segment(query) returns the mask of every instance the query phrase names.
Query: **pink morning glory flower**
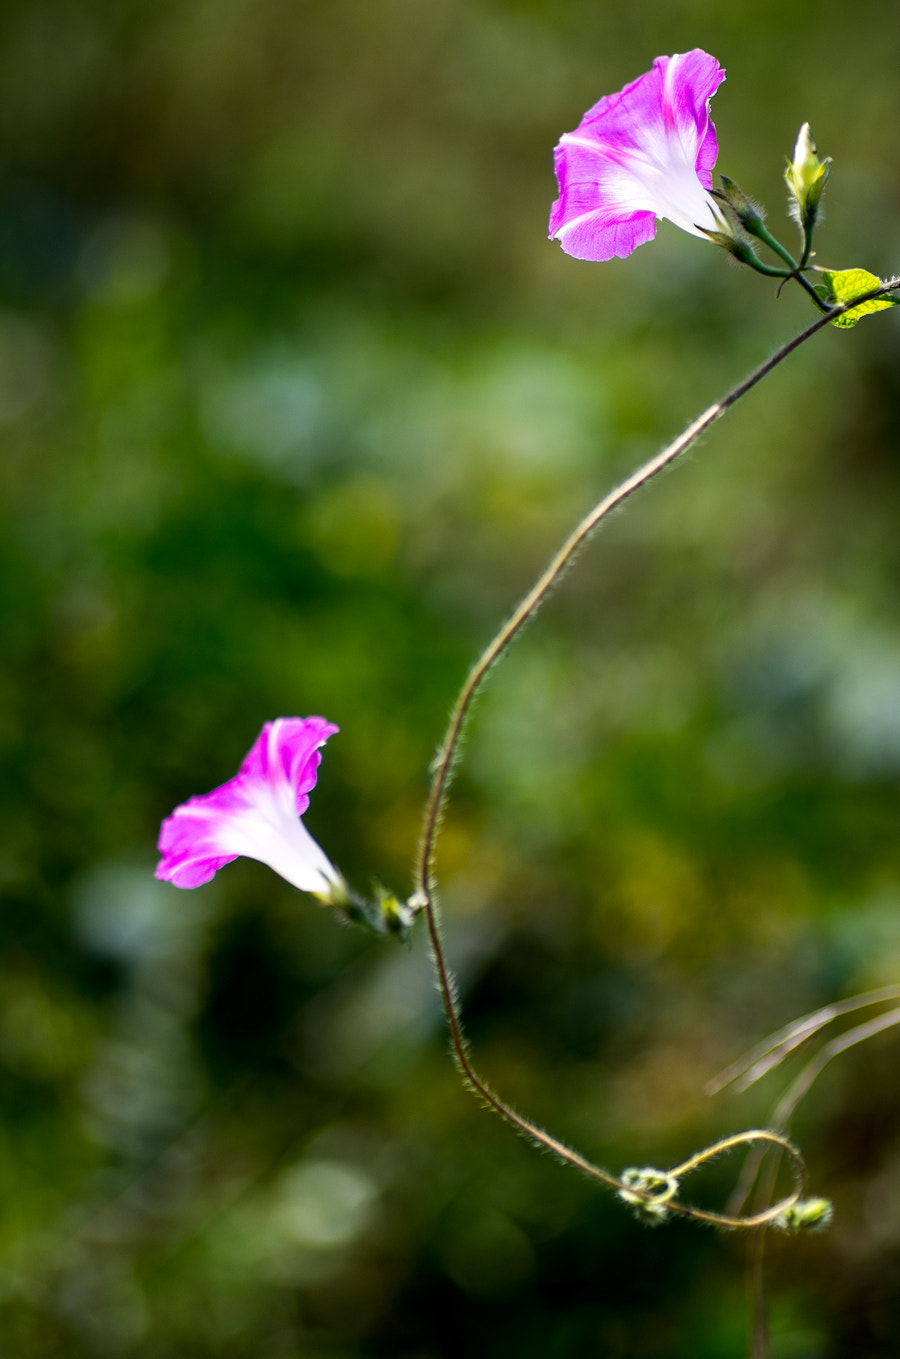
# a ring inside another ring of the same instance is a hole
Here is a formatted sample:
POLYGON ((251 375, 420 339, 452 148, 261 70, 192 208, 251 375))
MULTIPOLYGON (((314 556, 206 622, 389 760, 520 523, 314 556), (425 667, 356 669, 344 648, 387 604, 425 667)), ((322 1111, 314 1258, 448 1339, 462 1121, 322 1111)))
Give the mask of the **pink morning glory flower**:
POLYGON ((709 101, 726 75, 715 58, 697 48, 688 53, 657 57, 651 71, 591 107, 575 131, 563 135, 554 153, 560 194, 551 211, 550 232, 566 252, 578 258, 597 261, 626 256, 655 235, 657 218, 666 218, 685 231, 703 238, 703 228, 717 232, 728 231, 709 192, 718 148, 714 127, 709 118, 709 101))
POLYGON ((162 823, 158 845, 162 857, 155 876, 183 888, 193 888, 209 881, 219 868, 241 855, 263 862, 294 886, 336 905, 345 903, 347 890, 344 880, 299 819, 309 805, 309 792, 315 786, 322 744, 339 729, 319 716, 304 718, 281 718, 265 724, 235 777, 208 794, 192 797, 162 823))

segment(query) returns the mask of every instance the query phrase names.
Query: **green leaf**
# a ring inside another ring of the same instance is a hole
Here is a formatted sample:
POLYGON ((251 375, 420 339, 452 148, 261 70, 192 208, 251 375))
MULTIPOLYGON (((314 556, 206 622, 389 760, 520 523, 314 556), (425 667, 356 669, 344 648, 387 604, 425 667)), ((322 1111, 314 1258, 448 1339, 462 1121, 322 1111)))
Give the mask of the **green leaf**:
MULTIPOLYGON (((882 281, 876 276, 862 269, 848 269, 839 271, 824 272, 822 276, 830 291, 831 300, 840 303, 851 302, 855 298, 866 294, 878 288, 882 281)), ((854 326, 862 316, 879 311, 898 304, 896 298, 884 296, 879 298, 871 299, 835 318, 832 324, 838 327, 847 328, 854 326)))

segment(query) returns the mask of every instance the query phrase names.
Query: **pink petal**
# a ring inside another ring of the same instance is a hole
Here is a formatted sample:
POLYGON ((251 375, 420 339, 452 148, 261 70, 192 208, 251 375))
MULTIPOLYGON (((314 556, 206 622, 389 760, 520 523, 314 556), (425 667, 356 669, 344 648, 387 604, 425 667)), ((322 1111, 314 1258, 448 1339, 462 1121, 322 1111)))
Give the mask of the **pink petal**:
POLYGON ((551 211, 550 236, 558 238, 564 250, 579 258, 600 260, 628 254, 655 234, 655 218, 666 217, 693 234, 702 235, 697 226, 711 224, 711 173, 718 151, 714 128, 708 118, 708 102, 725 76, 714 58, 696 48, 693 52, 657 58, 652 69, 616 94, 604 97, 587 112, 575 132, 564 135, 555 151, 555 164, 561 192, 551 211))
POLYGON ((711 172, 717 153, 715 134, 709 119, 708 103, 726 76, 714 58, 698 48, 684 54, 677 54, 670 58, 656 58, 653 71, 662 77, 661 102, 666 127, 674 127, 705 188, 711 188, 711 172))
POLYGON ((200 810, 207 799, 197 796, 181 806, 162 823, 158 845, 162 857, 155 876, 182 888, 194 888, 211 880, 219 868, 236 858, 237 854, 223 855, 216 852, 215 824, 211 824, 208 814, 200 810))
POLYGON ((279 719, 265 725, 235 777, 208 794, 192 797, 162 823, 159 840, 161 859, 155 876, 187 889, 208 882, 219 868, 242 854, 265 862, 300 889, 324 893, 342 880, 298 817, 308 807, 308 792, 314 787, 320 760, 319 748, 338 728, 321 717, 279 719))
POLYGON ((561 244, 566 252, 576 258, 592 261, 603 262, 614 257, 625 258, 640 245, 652 239, 656 235, 657 224, 655 215, 650 212, 638 212, 620 221, 611 221, 601 209, 572 220, 561 244))
POLYGON ((274 783, 284 781, 293 787, 297 814, 302 816, 309 804, 308 794, 315 785, 321 756, 318 748, 340 728, 320 717, 283 718, 264 724, 259 736, 243 762, 237 777, 274 783))

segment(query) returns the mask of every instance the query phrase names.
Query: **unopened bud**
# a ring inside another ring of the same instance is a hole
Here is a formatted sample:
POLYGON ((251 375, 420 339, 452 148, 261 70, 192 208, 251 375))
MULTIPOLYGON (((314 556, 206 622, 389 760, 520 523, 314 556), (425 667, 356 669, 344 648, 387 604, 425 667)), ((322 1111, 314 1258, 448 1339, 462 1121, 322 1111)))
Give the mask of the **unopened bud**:
POLYGON ((648 1225, 660 1225, 668 1219, 669 1211, 667 1205, 676 1195, 679 1187, 677 1178, 651 1167, 641 1168, 628 1168, 621 1176, 622 1186, 618 1191, 619 1197, 630 1206, 637 1217, 648 1225))
POLYGON ((785 173, 785 179, 789 192, 789 204, 791 213, 802 227, 806 227, 814 221, 821 196, 830 174, 832 162, 830 157, 820 158, 808 124, 804 123, 799 132, 794 151, 793 160, 789 161, 785 173))
POLYGON ((408 938, 411 927, 416 917, 417 911, 410 901, 403 902, 397 896, 380 885, 375 884, 375 904, 378 910, 383 931, 404 941, 408 938))
POLYGON ((765 214, 762 209, 748 198, 734 181, 724 175, 720 177, 723 189, 712 191, 715 198, 727 207, 738 223, 754 236, 764 224, 765 214))
POLYGON ((760 261, 748 239, 729 230, 721 231, 699 227, 713 244, 717 245, 729 252, 734 258, 743 263, 755 268, 759 267, 760 261))
POLYGON ((379 935, 391 935, 405 942, 418 912, 410 902, 403 902, 393 893, 375 882, 372 897, 365 897, 348 887, 342 901, 333 903, 341 906, 345 916, 352 922, 365 927, 379 935))
POLYGON ((790 1232, 805 1230, 823 1230, 830 1225, 833 1214, 833 1204, 829 1199, 818 1197, 801 1199, 783 1211, 773 1219, 771 1225, 779 1230, 790 1232))

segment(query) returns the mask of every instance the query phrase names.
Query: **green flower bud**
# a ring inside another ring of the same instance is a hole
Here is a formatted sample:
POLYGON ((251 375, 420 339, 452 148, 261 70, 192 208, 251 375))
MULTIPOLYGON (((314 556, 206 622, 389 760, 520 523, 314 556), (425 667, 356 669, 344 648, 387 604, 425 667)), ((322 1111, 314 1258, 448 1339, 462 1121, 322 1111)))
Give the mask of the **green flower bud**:
POLYGON ((766 216, 761 207, 750 200, 735 182, 723 174, 720 178, 722 185, 722 190, 712 190, 712 196, 728 208, 738 223, 754 236, 763 225, 766 216))
POLYGON ((676 1195, 679 1187, 677 1179, 653 1167, 639 1168, 632 1167, 625 1170, 621 1177, 622 1187, 618 1191, 619 1197, 630 1206, 637 1217, 647 1225, 660 1225, 667 1220, 669 1213, 667 1205, 676 1195))
POLYGON ((813 1197, 805 1199, 801 1199, 774 1218, 771 1225, 777 1229, 788 1232, 794 1232, 802 1230, 823 1230, 830 1225, 833 1214, 833 1206, 831 1201, 825 1198, 813 1197))
POLYGON ((832 161, 830 157, 819 158, 815 143, 812 138, 809 124, 805 123, 800 129, 795 146, 793 160, 788 162, 785 178, 789 193, 789 205, 791 213, 802 227, 806 228, 815 219, 820 198, 830 174, 832 161))

